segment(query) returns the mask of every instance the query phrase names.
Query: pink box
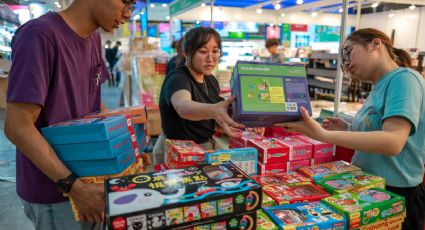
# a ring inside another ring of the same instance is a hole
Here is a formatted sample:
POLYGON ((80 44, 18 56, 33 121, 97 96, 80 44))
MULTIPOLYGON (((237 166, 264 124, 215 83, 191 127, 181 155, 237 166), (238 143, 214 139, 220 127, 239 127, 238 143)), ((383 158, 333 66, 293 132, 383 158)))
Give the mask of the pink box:
POLYGON ((309 143, 313 145, 313 151, 312 158, 319 158, 332 157, 334 152, 334 149, 332 144, 330 144, 315 140, 306 136, 302 135, 299 135, 295 137, 305 142, 309 143))
POLYGON ((328 163, 333 161, 333 157, 331 155, 331 157, 315 158, 311 159, 311 166, 313 166, 319 164, 328 163))
POLYGON ((270 164, 266 164, 258 163, 258 174, 262 175, 265 174, 270 174, 270 173, 274 174, 281 173, 285 173, 287 170, 287 165, 286 163, 270 164))
POLYGON ((289 147, 290 150, 289 155, 289 161, 297 161, 311 159, 312 157, 312 153, 313 145, 300 139, 292 137, 287 137, 283 138, 275 138, 276 140, 289 147))
POLYGON ((290 171, 296 171, 296 169, 307 166, 310 166, 311 164, 311 160, 309 159, 305 159, 307 160, 293 161, 287 162, 287 170, 290 171))
POLYGON ((260 139, 264 138, 264 137, 253 132, 249 131, 243 131, 242 136, 242 138, 229 138, 229 147, 232 148, 241 148, 248 147, 248 142, 251 140, 260 139))
POLYGON ((273 138, 264 138, 260 140, 250 140, 248 144, 251 147, 253 147, 258 149, 259 157, 259 161, 264 164, 268 164, 281 163, 287 162, 289 159, 289 151, 290 151, 289 147, 276 140, 273 138))

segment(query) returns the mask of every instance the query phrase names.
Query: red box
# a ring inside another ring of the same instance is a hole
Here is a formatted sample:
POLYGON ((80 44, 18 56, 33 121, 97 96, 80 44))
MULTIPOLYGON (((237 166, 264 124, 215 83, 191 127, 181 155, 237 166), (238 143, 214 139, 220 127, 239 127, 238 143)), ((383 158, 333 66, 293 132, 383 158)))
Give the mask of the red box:
POLYGON ((286 185, 282 184, 278 185, 272 185, 263 187, 263 191, 275 201, 279 205, 306 202, 320 201, 322 199, 330 196, 330 194, 326 192, 319 187, 315 185, 310 183, 311 184, 297 185, 286 185))
POLYGON ((178 140, 174 140, 166 139, 166 152, 171 163, 175 163, 187 166, 194 166, 202 164, 205 164, 205 158, 206 160, 205 151, 203 148, 192 141, 178 140))
POLYGON ((289 151, 290 151, 289 147, 281 143, 273 138, 264 138, 260 140, 250 140, 248 144, 250 147, 254 147, 258 149, 259 157, 259 161, 264 164, 270 164, 287 162, 289 159, 289 151))
POLYGON ((332 144, 326 143, 312 139, 312 138, 303 135, 299 135, 295 137, 305 142, 309 143, 313 145, 312 154, 312 158, 319 158, 332 157, 334 153, 334 149, 332 144))
POLYGON ((274 173, 272 174, 281 173, 285 173, 287 170, 287 165, 286 163, 270 164, 266 164, 258 163, 258 174, 261 174, 259 175, 274 173))
POLYGON ((310 166, 311 164, 311 160, 309 159, 306 160, 294 161, 287 162, 287 170, 290 171, 295 171, 299 168, 307 166, 310 166))
POLYGON ((272 137, 277 138, 288 137, 296 135, 299 135, 299 133, 291 132, 286 132, 283 127, 273 127, 271 128, 272 136, 272 137))
POLYGON ((328 163, 333 161, 333 157, 325 157, 323 158, 316 158, 311 159, 311 166, 317 165, 319 164, 328 163))
POLYGON ((290 150, 289 155, 289 161, 297 161, 311 159, 312 157, 312 153, 313 145, 309 143, 293 137, 287 137, 283 138, 275 138, 276 140, 289 147, 290 150))
POLYGON ((251 176, 256 182, 263 186, 281 184, 291 184, 289 185, 302 184, 311 183, 312 181, 311 179, 306 177, 299 173, 295 172, 287 172, 283 173, 272 173, 261 175, 251 176))
POLYGON ((242 136, 242 138, 233 138, 229 137, 229 147, 232 148, 243 148, 248 146, 248 142, 251 140, 260 139, 264 138, 264 137, 260 135, 250 131, 243 131, 242 136))

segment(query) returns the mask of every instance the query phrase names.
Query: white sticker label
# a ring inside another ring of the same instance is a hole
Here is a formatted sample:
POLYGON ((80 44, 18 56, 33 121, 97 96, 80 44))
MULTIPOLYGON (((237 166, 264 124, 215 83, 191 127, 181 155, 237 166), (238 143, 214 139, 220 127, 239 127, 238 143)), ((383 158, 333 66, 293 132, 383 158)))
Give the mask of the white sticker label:
POLYGON ((298 110, 298 106, 296 102, 287 102, 285 103, 286 111, 291 112, 297 112, 298 110))

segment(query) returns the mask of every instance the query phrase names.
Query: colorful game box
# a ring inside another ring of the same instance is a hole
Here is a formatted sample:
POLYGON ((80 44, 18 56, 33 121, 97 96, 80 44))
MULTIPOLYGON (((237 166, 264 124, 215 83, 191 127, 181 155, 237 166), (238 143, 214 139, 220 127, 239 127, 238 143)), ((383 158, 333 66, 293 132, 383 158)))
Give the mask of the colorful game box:
POLYGON ((259 210, 257 213, 257 230, 277 230, 279 229, 269 217, 263 210, 259 210))
POLYGON ((322 180, 319 180, 316 184, 320 186, 325 190, 332 194, 339 194, 349 192, 353 193, 368 189, 377 187, 385 189, 385 179, 381 177, 370 174, 363 171, 355 171, 346 173, 328 177, 322 180))
POLYGON ((180 210, 185 226, 193 222, 215 220, 219 218, 230 217, 238 213, 254 212, 261 207, 262 195, 261 187, 247 175, 229 161, 219 165, 194 166, 184 169, 169 170, 157 173, 151 173, 111 179, 105 183, 106 188, 107 206, 106 217, 111 230, 117 229, 117 226, 126 226, 130 218, 137 218, 145 221, 141 224, 149 229, 170 229, 170 226, 177 227, 183 226, 176 220, 181 220, 176 209, 180 210), (167 215, 174 217, 167 220, 167 215))
POLYGON ((42 134, 51 145, 65 144, 69 144, 93 142, 112 140, 112 139, 121 135, 128 131, 126 120, 125 116, 114 116, 116 117, 98 118, 90 118, 78 119, 64 122, 49 126, 41 129, 42 134))
POLYGON ((242 132, 242 137, 240 138, 235 138, 229 137, 228 142, 229 140, 229 147, 232 148, 241 148, 248 147, 248 142, 251 140, 260 139, 264 138, 264 137, 254 132, 253 132, 246 130, 242 132))
POLYGON ((338 212, 345 215, 348 220, 348 228, 357 228, 377 222, 404 212, 405 210, 405 198, 385 190, 378 188, 372 188, 356 193, 345 193, 336 195, 324 199, 321 201, 333 208, 338 212))
POLYGON ((305 160, 303 160, 293 161, 287 162, 287 171, 297 171, 299 168, 311 166, 311 160, 309 159, 305 160))
POLYGON ((328 229, 337 230, 345 230, 347 219, 337 213, 327 206, 319 202, 312 202, 310 203, 302 203, 278 206, 266 208, 264 210, 276 224, 280 229, 287 230, 309 230, 313 229, 322 230, 328 229))
POLYGON ((319 201, 324 198, 330 196, 330 194, 326 192, 319 187, 313 184, 291 185, 287 185, 282 184, 278 185, 263 186, 263 189, 265 193, 275 200, 276 203, 280 205, 285 204, 289 204, 302 202, 306 202, 319 201))
POLYGON ((273 138, 265 138, 261 139, 255 140, 250 140, 250 141, 248 145, 251 147, 257 148, 259 155, 259 161, 263 164, 273 164, 287 162, 289 159, 289 151, 290 151, 289 147, 281 143, 273 138))
POLYGON ((304 135, 298 135, 294 137, 297 138, 306 142, 312 144, 313 148, 312 150, 313 152, 312 156, 314 159, 319 158, 326 158, 333 157, 334 149, 333 145, 331 144, 326 143, 318 141, 304 135))
POLYGON ((88 142, 69 144, 56 145, 52 145, 52 146, 56 153, 62 161, 77 161, 88 160, 109 159, 113 158, 122 153, 133 147, 132 146, 132 141, 129 132, 126 132, 116 137, 111 140, 95 142, 88 142))
POLYGON ((231 80, 231 92, 237 99, 232 105, 232 116, 234 120, 245 124, 250 127, 269 127, 276 123, 300 120, 299 108, 303 106, 311 113, 311 109, 306 72, 304 65, 292 65, 238 61, 235 66, 231 80))
POLYGON ((258 183, 263 186, 272 185, 284 184, 287 185, 308 184, 312 182, 312 180, 296 172, 286 172, 282 173, 273 173, 255 176, 251 177, 258 183))
POLYGON ((258 163, 258 174, 261 175, 273 173, 285 173, 287 170, 287 163, 270 164, 266 164, 258 163))
POLYGON ((186 226, 175 228, 172 229, 183 230, 221 230, 226 229, 230 230, 234 229, 243 230, 255 230, 256 229, 257 212, 251 212, 247 213, 234 215, 230 217, 221 218, 217 218, 216 220, 203 221, 196 223, 190 224, 186 226))
MULTIPOLYGON (((290 148, 289 157, 289 161, 293 161, 310 160, 312 157, 312 144, 310 144, 299 139, 291 137, 287 137, 283 138, 276 138, 274 139, 289 147, 290 148)), ((308 166, 310 163, 309 161, 308 166)))
POLYGON ((333 158, 333 156, 329 157, 319 158, 315 158, 311 159, 311 166, 319 165, 322 164, 329 163, 334 161, 333 158))
POLYGON ((257 168, 258 162, 258 153, 257 149, 253 148, 237 148, 239 149, 219 150, 206 154, 206 164, 216 164, 228 161, 232 161, 236 166, 249 175, 256 175, 258 167, 257 168))
POLYGON ((315 181, 317 181, 333 175, 339 174, 347 172, 358 171, 362 170, 361 169, 354 165, 348 163, 344 161, 336 161, 334 162, 326 163, 308 167, 303 167, 298 169, 298 171, 310 178, 311 178, 315 181))
POLYGON ((92 184, 102 184, 108 179, 136 174, 140 173, 139 172, 140 162, 135 162, 126 169, 119 174, 104 175, 96 176, 83 177, 79 177, 79 180, 83 182, 83 183, 92 184))
POLYGON ((118 174, 122 173, 126 169, 137 160, 134 151, 135 150, 131 148, 113 158, 107 159, 90 160, 74 161, 65 161, 64 164, 73 172, 79 176, 84 177, 89 177, 105 175, 118 174))
POLYGON ((269 207, 277 205, 276 204, 276 202, 269 196, 263 192, 262 205, 263 209, 265 207, 269 207))
POLYGON ((406 217, 406 212, 403 212, 403 213, 395 215, 395 216, 376 222, 375 223, 360 227, 360 229, 358 230, 390 230, 388 229, 395 230, 402 230, 402 225, 406 217))
POLYGON ((86 115, 85 118, 100 118, 113 116, 122 115, 128 115, 131 119, 133 124, 142 124, 147 122, 146 109, 144 106, 132 106, 134 107, 130 107, 122 108, 105 112, 98 113, 94 113, 86 115))
POLYGON ((205 154, 205 150, 194 142, 185 140, 174 140, 166 139, 166 145, 165 150, 172 158, 176 163, 180 163, 186 165, 191 165, 195 166, 201 164, 205 164, 206 157, 205 154))

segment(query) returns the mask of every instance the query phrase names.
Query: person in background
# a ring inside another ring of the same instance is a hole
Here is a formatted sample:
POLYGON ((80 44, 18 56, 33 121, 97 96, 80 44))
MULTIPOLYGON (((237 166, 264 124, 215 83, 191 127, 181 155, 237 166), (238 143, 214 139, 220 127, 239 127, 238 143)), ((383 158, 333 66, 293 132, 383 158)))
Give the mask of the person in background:
POLYGON ((184 63, 185 61, 182 52, 182 39, 177 40, 179 41, 174 41, 172 45, 172 47, 175 51, 176 55, 171 58, 167 64, 166 71, 166 76, 168 76, 168 74, 178 67, 185 64, 184 63))
POLYGON ((121 79, 121 73, 120 69, 121 69, 120 61, 122 54, 119 49, 119 47, 123 44, 119 41, 117 41, 113 49, 113 53, 115 58, 112 64, 112 74, 115 78, 115 83, 116 84, 112 85, 118 87, 120 83, 121 79))
POLYGON ((4 131, 9 140, 16 145, 16 168, 17 194, 22 200, 25 214, 37 230, 54 229, 68 230, 91 229, 99 229, 103 219, 103 213, 105 209, 103 185, 85 184, 60 160, 52 147, 40 133, 41 128, 61 122, 83 117, 87 114, 102 110, 100 95, 100 84, 110 77, 102 56, 101 37, 97 30, 101 28, 108 32, 112 32, 130 18, 136 0, 74 0, 69 7, 60 12, 50 12, 21 26, 17 31, 12 46, 13 63, 9 75, 9 84, 7 94, 7 106, 4 131), (65 194, 73 199, 82 222, 76 222, 69 201, 65 194))
POLYGON ((217 66, 222 56, 222 41, 218 32, 211 28, 199 27, 190 30, 185 35, 182 42, 182 50, 185 60, 185 64, 172 71, 164 81, 161 90, 159 103, 162 126, 164 134, 160 135, 153 151, 154 159, 154 164, 160 164, 166 159, 164 143, 167 138, 181 140, 191 140, 199 144, 207 150, 215 149, 212 137, 218 125, 227 135, 234 137, 241 137, 241 131, 237 128, 242 128, 245 126, 235 122, 228 114, 228 106, 235 100, 234 96, 224 101, 219 95, 220 91, 218 82, 212 74, 214 70, 217 66))
POLYGON ((267 62, 274 63, 284 63, 284 54, 280 51, 278 47, 279 45, 279 40, 277 39, 267 39, 266 42, 266 47, 270 55, 269 60, 268 58, 267 62))
POLYGON ((289 132, 298 132, 318 140, 356 150, 352 163, 358 166, 367 172, 383 177, 386 181, 386 189, 402 196, 406 199, 407 218, 403 224, 403 230, 423 230, 425 219, 425 188, 423 184, 425 153, 425 81, 419 73, 410 68, 399 67, 408 65, 405 58, 393 45, 389 37, 381 31, 370 28, 356 30, 347 38, 342 51, 342 68, 350 77, 365 81, 371 81, 374 85, 373 89, 362 107, 355 116, 352 125, 349 125, 339 118, 329 118, 324 121, 323 127, 309 116, 305 109, 301 108, 302 121, 280 124, 289 132))
POLYGON ((109 39, 107 42, 106 40, 105 53, 105 58, 107 62, 109 71, 110 71, 111 75, 111 76, 108 80, 108 86, 114 86, 115 84, 115 79, 112 73, 113 73, 113 67, 115 59, 116 54, 112 46, 112 43, 109 39))

